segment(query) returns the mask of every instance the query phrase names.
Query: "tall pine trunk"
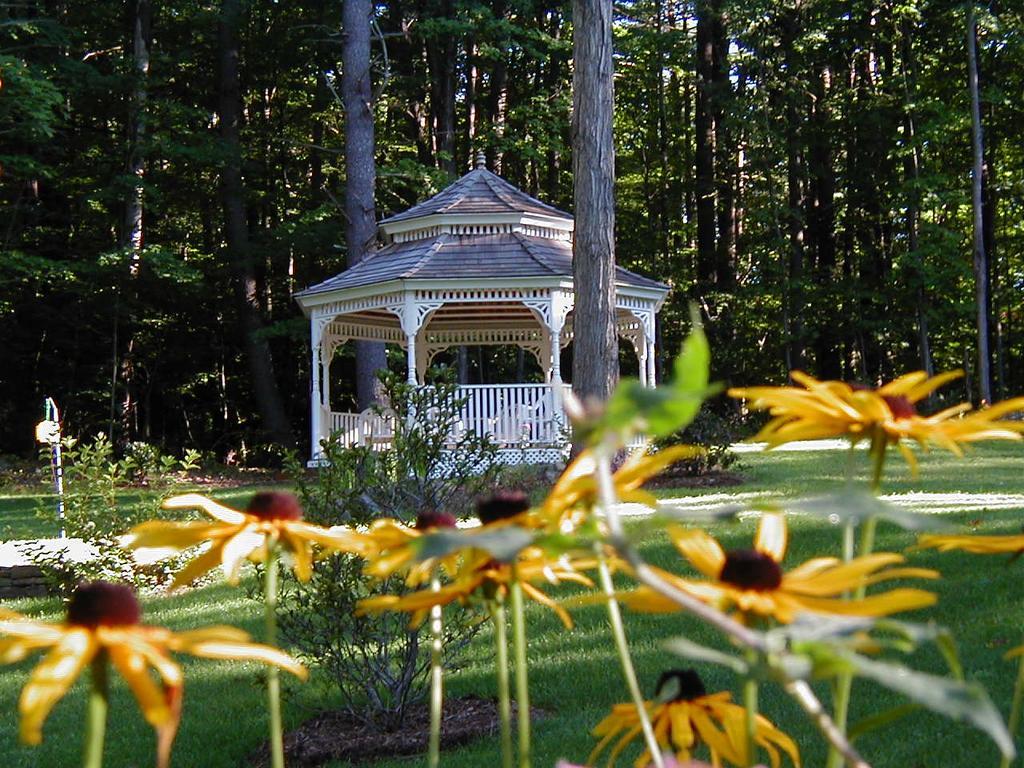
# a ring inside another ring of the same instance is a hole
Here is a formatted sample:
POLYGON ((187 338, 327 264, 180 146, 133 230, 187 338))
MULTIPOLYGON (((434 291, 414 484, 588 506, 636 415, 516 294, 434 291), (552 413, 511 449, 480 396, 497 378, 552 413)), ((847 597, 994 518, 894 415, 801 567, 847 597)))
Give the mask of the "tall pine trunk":
POLYGON ((985 246, 982 185, 984 169, 984 154, 978 77, 976 12, 973 5, 969 8, 967 26, 968 82, 971 103, 972 147, 973 163, 972 176, 973 232, 973 262, 975 285, 977 345, 977 370, 978 394, 981 402, 992 403, 991 374, 989 340, 989 265, 985 246))
POLYGON ((249 244, 240 140, 241 104, 239 72, 239 45, 238 34, 241 17, 241 0, 222 0, 218 30, 219 52, 219 85, 218 114, 225 159, 221 174, 221 195, 224 217, 224 230, 241 322, 241 328, 250 371, 251 383, 266 433, 270 439, 283 445, 293 445, 294 441, 275 378, 270 347, 261 333, 264 327, 254 267, 249 244))
POLYGON ((700 0, 697 5, 696 46, 695 174, 696 218, 696 278, 698 295, 702 295, 708 288, 714 276, 716 251, 716 232, 715 169, 714 165, 715 137, 713 113, 714 61, 714 0, 700 0))
MULTIPOLYGON (((370 69, 370 42, 372 17, 374 10, 372 0, 344 0, 342 14, 344 41, 342 53, 342 96, 345 113, 345 160, 346 176, 345 197, 347 260, 349 268, 356 265, 374 250, 376 238, 375 187, 376 176, 374 120, 372 110, 372 89, 370 69)), ((377 400, 378 388, 377 372, 386 367, 385 345, 377 342, 356 342, 357 395, 358 406, 362 411, 377 400)))
MULTIPOLYGON (((922 165, 921 149, 917 136, 917 128, 913 106, 916 96, 916 59, 914 55, 912 31, 909 20, 905 18, 901 22, 901 39, 904 64, 903 71, 904 95, 904 128, 911 151, 905 155, 904 168, 905 181, 909 186, 907 199, 906 218, 908 252, 913 273, 919 356, 921 368, 929 376, 934 375, 934 367, 931 353, 923 257, 920 250, 919 237, 921 210, 921 193, 919 187, 922 165)), ((934 400, 934 395, 929 395, 929 404, 934 400)))
POLYGON ((615 321, 614 187, 613 98, 613 71, 611 5, 603 0, 573 0, 573 52, 574 62, 572 131, 575 221, 573 272, 576 295, 574 317, 573 388, 578 396, 607 399, 618 377, 618 345, 615 321))

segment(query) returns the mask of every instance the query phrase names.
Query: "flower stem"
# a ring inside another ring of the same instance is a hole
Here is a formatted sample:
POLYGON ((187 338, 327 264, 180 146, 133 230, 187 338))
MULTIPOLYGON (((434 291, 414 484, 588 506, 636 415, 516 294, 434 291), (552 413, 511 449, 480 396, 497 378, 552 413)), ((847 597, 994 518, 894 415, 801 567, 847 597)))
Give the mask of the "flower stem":
MULTIPOLYGON (((655 768, 664 768, 664 760, 648 714, 646 703, 639 685, 633 664, 611 575, 603 548, 599 543, 596 548, 601 586, 606 599, 610 624, 623 673, 638 716, 645 742, 655 768)), ((616 537, 622 536, 621 524, 614 511, 615 495, 610 463, 604 452, 598 454, 597 473, 601 503, 604 508, 612 535, 616 537)))
MULTIPOLYGON (((442 607, 438 605, 433 605, 430 616, 431 640, 430 715, 430 732, 428 750, 428 768, 437 768, 440 764, 440 744, 443 698, 443 661, 442 656, 443 640, 442 607)), ((440 579, 435 575, 431 582, 431 589, 435 592, 440 590, 440 579)))
POLYGON ((106 650, 100 649, 91 663, 91 687, 88 702, 86 736, 83 754, 83 768, 101 768, 102 764, 108 705, 108 658, 106 650))
POLYGON ((530 735, 530 714, 525 623, 522 588, 518 578, 513 577, 509 587, 513 628, 513 648, 515 659, 516 693, 518 724, 518 746, 519 768, 530 768, 531 762, 530 735))
MULTIPOLYGON (((1008 722, 1008 728, 1011 738, 1015 738, 1020 721, 1022 705, 1022 698, 1024 698, 1024 655, 1022 655, 1019 662, 1018 671, 1013 694, 1011 709, 1008 722)), ((1001 761, 1000 768, 1009 768, 1011 763, 1011 759, 1004 756, 1001 761)))
MULTIPOLYGON (((833 719, 841 734, 845 736, 847 732, 850 700, 852 694, 853 672, 843 672, 837 678, 834 690, 834 710, 833 719)), ((870 450, 873 461, 872 491, 877 494, 881 486, 881 481, 887 447, 886 437, 882 431, 873 436, 870 450)), ((874 515, 864 520, 861 533, 859 557, 870 555, 873 551, 876 533, 877 519, 874 515)), ((848 561, 853 559, 853 533, 852 526, 848 525, 844 542, 844 560, 848 561)), ((833 745, 829 751, 826 768, 839 768, 844 758, 833 745)), ((862 582, 854 592, 854 599, 863 599, 866 593, 866 585, 862 582)))
POLYGON ((880 491, 888 445, 888 438, 884 430, 877 428, 872 437, 870 451, 872 462, 871 491, 876 494, 880 491))
POLYGON ((509 666, 506 623, 504 606, 498 600, 492 600, 488 603, 494 628, 496 659, 496 667, 498 694, 498 702, 501 736, 502 760, 502 768, 512 768, 513 764, 509 684, 509 666))
POLYGON ((745 712, 745 726, 747 766, 755 766, 757 762, 756 723, 758 711, 758 680, 751 674, 744 682, 743 693, 745 712))
MULTIPOLYGON (((280 681, 278 668, 273 665, 267 665, 267 685, 271 762, 272 768, 284 768, 284 756, 282 726, 280 706, 280 681)), ((264 566, 265 641, 268 646, 277 647, 277 630, 276 615, 278 584, 278 575, 276 541, 268 541, 267 546, 267 554, 264 566)))

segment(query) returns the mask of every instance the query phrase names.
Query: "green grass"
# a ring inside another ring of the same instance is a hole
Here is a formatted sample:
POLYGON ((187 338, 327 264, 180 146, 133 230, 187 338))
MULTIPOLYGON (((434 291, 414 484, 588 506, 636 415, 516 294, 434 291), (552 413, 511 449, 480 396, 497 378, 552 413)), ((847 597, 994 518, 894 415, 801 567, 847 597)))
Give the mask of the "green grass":
MULTIPOLYGON (((535 726, 535 766, 551 766, 560 756, 582 763, 594 744, 588 732, 613 703, 627 699, 602 606, 575 610, 576 627, 568 633, 548 610, 529 605, 531 701, 550 715, 535 726)), ((1003 558, 929 552, 912 553, 913 564, 941 569, 944 578, 933 585, 940 604, 907 618, 944 624, 955 632, 968 677, 984 684, 1003 711, 1007 711, 1016 668, 1001 655, 1021 641, 1023 559, 1011 565, 1003 558)), ((175 766, 239 766, 264 737, 265 718, 259 672, 255 666, 186 660, 186 696, 182 729, 175 750, 175 766)), ((873 765, 932 768, 999 764, 994 745, 969 727, 923 712, 866 737, 857 745, 873 765)), ((986 446, 961 459, 938 453, 924 457, 920 478, 913 480, 900 459, 892 459, 884 492, 1024 494, 1024 447, 986 446)), ((0 706, 12 714, 0 720, 0 753, 10 767, 72 765, 78 760, 85 694, 82 682, 55 710, 47 724, 43 746, 31 749, 16 745, 15 701, 31 663, 0 670, 0 706)), ((658 495, 702 495, 725 492, 800 495, 830 490, 846 478, 846 451, 745 453, 740 470, 750 481, 735 489, 660 491, 658 495)), ((147 621, 182 629, 209 623, 231 622, 259 635, 259 604, 238 591, 219 585, 175 597, 158 597, 145 600, 147 621)), ((712 632, 684 615, 663 617, 627 614, 627 626, 641 682, 649 690, 662 670, 684 664, 662 649, 664 639, 681 634, 713 646, 722 643, 712 632)), ((147 765, 153 760, 152 732, 138 714, 122 684, 116 684, 107 765, 147 765)), ((807 767, 823 765, 823 742, 784 694, 769 686, 762 690, 763 711, 798 741, 807 767)), ((467 651, 462 668, 448 676, 448 695, 494 695, 491 637, 486 627, 467 651)), ((954 529, 993 533, 1020 532, 1024 505, 1011 502, 989 510, 980 508, 943 515, 954 529)), ((823 521, 797 517, 791 521, 790 565, 813 555, 839 552, 839 530, 823 521)), ((496 739, 484 739, 444 755, 443 765, 466 768, 498 763, 496 739)), ((325 691, 313 684, 293 687, 285 716, 292 725, 330 702, 325 691)), ((870 683, 856 683, 853 720, 900 703, 898 698, 870 683)), ((661 534, 639 533, 644 556, 661 567, 679 568, 679 558, 661 534)), ((710 527, 726 547, 749 546, 755 523, 748 520, 710 527)), ((913 543, 910 535, 884 523, 879 526, 878 547, 899 551, 913 543)), ((944 664, 933 649, 922 649, 908 660, 918 669, 941 672, 944 664)), ((709 689, 739 689, 729 672, 711 668, 702 671, 709 689)), ((36 601, 13 608, 56 617, 52 601, 36 601)), ((382 760, 378 768, 418 765, 420 760, 382 760)), ((240 503, 251 489, 219 497, 240 503)), ((856 455, 858 473, 865 471, 866 455, 856 455)), ((11 500, 0 498, 0 512, 7 516, 11 500)), ((629 766, 635 754, 625 754, 619 765, 629 766)))
MULTIPOLYGON (((57 533, 56 518, 56 496, 52 493, 5 493, 0 489, 0 541, 55 537, 57 533)), ((181 486, 174 489, 173 493, 196 491, 217 499, 229 505, 243 507, 254 493, 272 488, 249 486, 238 488, 213 488, 181 486)), ((128 489, 118 495, 118 504, 129 510, 148 500, 154 500, 158 497, 153 491, 142 489, 128 489)))

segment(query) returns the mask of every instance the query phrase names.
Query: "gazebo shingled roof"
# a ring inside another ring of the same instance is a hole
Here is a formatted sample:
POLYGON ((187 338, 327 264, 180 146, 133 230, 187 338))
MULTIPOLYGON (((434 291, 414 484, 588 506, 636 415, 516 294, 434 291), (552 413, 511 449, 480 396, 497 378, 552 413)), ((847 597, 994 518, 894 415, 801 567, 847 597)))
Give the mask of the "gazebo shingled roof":
MULTIPOLYGON (((397 280, 482 278, 495 277, 559 277, 572 278, 572 245, 569 241, 526 235, 520 232, 467 235, 444 233, 431 237, 404 242, 392 242, 355 266, 295 295, 302 298, 324 292, 397 280)), ((664 284, 617 266, 616 283, 640 287, 668 289, 664 284)))
POLYGON ((441 192, 405 211, 384 219, 382 225, 435 214, 470 214, 520 212, 531 213, 571 220, 571 215, 533 198, 482 166, 478 160, 478 166, 441 192))

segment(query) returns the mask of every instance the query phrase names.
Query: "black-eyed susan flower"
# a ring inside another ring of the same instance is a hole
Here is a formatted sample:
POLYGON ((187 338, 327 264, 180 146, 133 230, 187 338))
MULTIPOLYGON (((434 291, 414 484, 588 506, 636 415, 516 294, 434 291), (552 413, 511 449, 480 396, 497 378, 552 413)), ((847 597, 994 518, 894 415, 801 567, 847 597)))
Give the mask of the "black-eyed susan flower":
POLYGON ((363 534, 343 528, 328 529, 302 521, 302 507, 293 495, 280 492, 263 492, 255 494, 244 511, 233 509, 194 492, 165 500, 163 507, 169 509, 201 509, 214 521, 150 521, 137 526, 130 531, 124 543, 125 547, 146 552, 156 558, 169 557, 199 544, 208 543, 208 548, 189 562, 175 577, 171 588, 187 585, 220 565, 230 583, 237 583, 242 561, 262 562, 266 559, 268 546, 277 545, 291 556, 296 577, 305 582, 311 577, 314 544, 326 549, 360 553, 369 551, 370 547, 363 534))
POLYGON ((415 627, 420 625, 435 605, 443 606, 457 601, 466 604, 475 599, 492 600, 505 597, 512 579, 518 579, 526 596, 553 610, 567 627, 571 629, 572 621, 566 610, 535 586, 533 582, 545 581, 551 584, 573 582, 592 587, 592 582, 579 571, 596 566, 593 560, 571 560, 566 557, 554 559, 535 546, 522 551, 514 564, 498 562, 487 552, 476 550, 468 552, 451 582, 437 589, 425 589, 401 596, 386 595, 363 599, 358 605, 357 614, 396 611, 412 613, 410 624, 415 627))
MULTIPOLYGON (((753 548, 725 551, 715 539, 703 531, 671 526, 669 533, 676 547, 705 580, 686 579, 658 569, 661 577, 702 600, 723 610, 737 610, 744 615, 772 616, 782 623, 790 623, 800 611, 862 616, 883 616, 933 605, 937 599, 933 593, 913 588, 901 588, 857 599, 843 599, 842 595, 857 588, 895 579, 912 578, 938 579, 939 574, 934 570, 910 567, 896 568, 889 567, 904 562, 902 555, 891 553, 875 553, 844 562, 832 557, 812 558, 787 573, 781 568, 789 540, 784 515, 764 514, 759 523, 753 548)), ((677 604, 644 586, 623 595, 621 601, 635 610, 651 612, 672 612, 680 609, 677 604)))
POLYGON ((457 552, 442 557, 417 560, 423 536, 435 530, 455 527, 457 522, 455 517, 449 513, 432 510, 426 510, 419 513, 413 526, 408 526, 394 519, 387 518, 374 521, 364 535, 372 550, 364 555, 367 559, 366 572, 378 578, 386 578, 405 569, 407 586, 416 587, 431 580, 438 568, 452 577, 456 572, 461 554, 457 552))
MULTIPOLYGON (((592 450, 584 450, 565 469, 546 498, 539 512, 540 516, 551 524, 558 525, 565 521, 571 511, 594 503, 598 494, 596 473, 597 463, 592 450)), ((704 449, 686 445, 675 445, 653 453, 644 448, 633 452, 613 475, 613 482, 618 500, 656 506, 656 498, 640 488, 644 483, 674 463, 700 455, 704 449)))
POLYGON ((279 667, 305 679, 307 670, 289 656, 274 648, 249 642, 248 634, 232 627, 218 626, 181 632, 141 624, 141 607, 129 586, 105 582, 93 582, 78 586, 68 605, 66 620, 63 624, 42 623, 5 610, 0 623, 0 663, 16 663, 34 652, 49 649, 48 653, 32 672, 19 700, 20 736, 27 744, 39 744, 42 739, 42 727, 51 710, 66 693, 85 667, 104 655, 124 679, 135 698, 146 720, 157 730, 176 725, 177 714, 173 705, 183 686, 182 670, 170 655, 177 652, 215 659, 251 660, 279 667))
POLYGON ((839 437, 845 437, 855 442, 863 438, 881 439, 890 444, 897 444, 909 464, 915 468, 916 462, 908 447, 900 442, 905 439, 916 441, 923 449, 935 444, 960 456, 961 444, 992 439, 1021 439, 1024 423, 1004 420, 1003 416, 1024 409, 1024 397, 1019 397, 970 413, 972 406, 968 403, 961 403, 929 416, 918 414, 917 403, 944 384, 962 375, 961 371, 948 372, 931 377, 920 371, 904 375, 876 389, 867 388, 836 381, 820 381, 799 371, 790 375, 801 387, 749 387, 728 390, 731 397, 749 399, 751 409, 769 411, 773 417, 754 438, 773 447, 790 441, 839 437))
MULTIPOLYGON (((730 692, 707 693, 699 676, 692 670, 676 670, 662 674, 655 700, 645 703, 659 745, 682 761, 689 761, 701 748, 706 749, 714 766, 733 765, 743 767, 751 765, 748 749, 746 727, 746 709, 732 702, 730 692)), ((587 760, 593 766, 607 746, 612 745, 606 763, 610 768, 628 745, 641 734, 641 726, 636 705, 631 702, 613 705, 612 712, 593 729, 593 735, 601 739, 587 760)), ((756 715, 754 742, 767 752, 773 768, 781 765, 781 753, 785 753, 794 766, 800 767, 799 751, 792 739, 773 725, 766 717, 756 715)), ((635 768, 643 768, 651 763, 651 753, 646 749, 634 762, 635 768)))

